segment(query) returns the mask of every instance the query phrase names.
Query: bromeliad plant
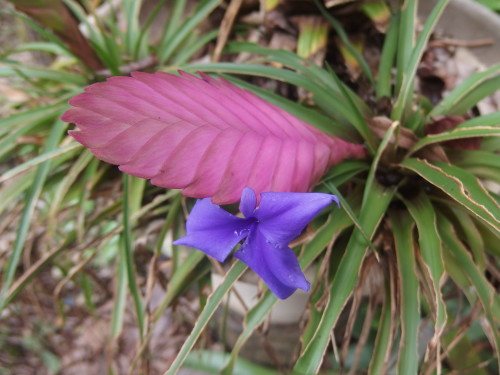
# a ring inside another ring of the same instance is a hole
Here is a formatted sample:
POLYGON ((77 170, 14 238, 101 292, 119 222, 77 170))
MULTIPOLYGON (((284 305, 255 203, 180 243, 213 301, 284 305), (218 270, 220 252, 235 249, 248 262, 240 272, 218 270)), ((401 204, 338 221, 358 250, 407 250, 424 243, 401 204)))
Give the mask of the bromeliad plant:
MULTIPOLYGON (((416 71, 434 26, 448 1, 440 0, 418 36, 414 35, 417 1, 408 1, 392 16, 376 73, 372 70, 336 20, 316 1, 322 14, 340 37, 345 54, 350 54, 372 87, 372 93, 378 100, 389 99, 390 108, 380 114, 343 82, 332 69, 319 67, 293 53, 246 43, 230 43, 226 53, 245 52, 261 56, 256 63, 185 64, 183 70, 260 76, 282 81, 311 93, 311 106, 295 103, 230 76, 218 80, 207 75, 134 73, 131 77, 116 77, 88 87, 85 92, 72 99, 63 120, 77 124, 71 135, 102 160, 119 165, 122 171, 144 178, 159 186, 183 189, 184 195, 202 199, 195 204, 187 224, 187 236, 175 242, 197 248, 223 261, 239 241, 243 243, 234 255, 255 270, 269 287, 245 317, 244 328, 221 371, 227 375, 235 368, 241 347, 265 320, 278 297, 285 298, 298 288, 310 291, 308 323, 301 335, 302 349, 292 371, 308 375, 319 371, 331 343, 336 347, 342 310, 351 309, 342 339, 341 364, 354 372, 362 365, 371 374, 386 373, 394 368, 401 374, 432 373, 436 370, 463 371, 476 367, 479 374, 497 370, 500 346, 499 322, 500 302, 494 288, 498 281, 498 240, 500 232, 498 197, 483 181, 499 183, 500 112, 467 119, 476 103, 499 88, 500 66, 494 66, 467 79, 433 107, 415 91, 416 71), (315 220, 301 239, 298 260, 288 245, 323 208, 329 212, 315 220), (322 263, 310 285, 299 271, 315 262, 322 263), (239 201, 243 219, 215 206, 239 201), (452 141, 482 138, 481 142, 458 145, 452 141), (338 196, 341 209, 331 209, 338 196), (363 349, 371 354, 362 362, 363 349), (266 63, 282 64, 282 70, 266 63), (352 351, 351 338, 358 338, 352 351), (252 90, 258 97, 239 87, 252 90)), ((167 374, 175 373, 189 357, 198 337, 246 266, 236 260, 204 306, 193 329, 167 374)), ((173 276, 161 307, 151 318, 153 322, 173 300, 178 287, 201 260, 200 253, 193 252, 173 276)), ((128 276, 140 331, 146 328, 142 299, 128 267, 123 273, 128 276)), ((124 246, 131 251, 129 201, 124 199, 124 246)), ((130 264, 130 251, 126 251, 124 264, 130 264)), ((148 334, 141 331, 144 347, 148 334)), ((126 193, 131 192, 126 176, 126 193)))

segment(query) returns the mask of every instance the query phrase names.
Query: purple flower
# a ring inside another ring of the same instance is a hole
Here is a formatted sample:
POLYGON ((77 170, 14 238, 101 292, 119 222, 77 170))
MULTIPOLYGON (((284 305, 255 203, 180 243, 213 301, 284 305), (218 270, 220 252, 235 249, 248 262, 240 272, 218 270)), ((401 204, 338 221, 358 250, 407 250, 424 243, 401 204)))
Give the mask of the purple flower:
POLYGON ((234 256, 244 262, 260 276, 274 294, 281 299, 287 298, 298 288, 308 291, 310 286, 300 268, 299 263, 293 251, 287 245, 299 235, 310 221, 324 208, 333 202, 339 203, 336 196, 322 193, 305 193, 265 192, 261 193, 261 200, 258 208, 256 193, 250 188, 245 188, 242 193, 240 209, 245 218, 236 217, 212 203, 208 198, 197 201, 187 221, 187 236, 175 241, 174 244, 194 247, 223 262, 239 242, 245 240, 234 256))

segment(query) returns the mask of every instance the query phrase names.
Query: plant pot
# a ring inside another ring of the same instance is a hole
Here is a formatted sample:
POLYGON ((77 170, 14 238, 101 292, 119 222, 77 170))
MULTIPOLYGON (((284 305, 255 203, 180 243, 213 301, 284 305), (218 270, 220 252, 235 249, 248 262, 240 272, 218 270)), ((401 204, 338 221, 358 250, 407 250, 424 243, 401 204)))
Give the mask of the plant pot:
MULTIPOLYGON (((436 29, 445 35, 457 40, 467 42, 481 40, 491 40, 494 44, 471 48, 470 50, 477 60, 486 66, 490 66, 500 62, 500 16, 473 0, 453 0, 450 1, 438 23, 436 29)), ((437 0, 419 1, 419 16, 424 21, 428 15, 437 3, 437 0)))

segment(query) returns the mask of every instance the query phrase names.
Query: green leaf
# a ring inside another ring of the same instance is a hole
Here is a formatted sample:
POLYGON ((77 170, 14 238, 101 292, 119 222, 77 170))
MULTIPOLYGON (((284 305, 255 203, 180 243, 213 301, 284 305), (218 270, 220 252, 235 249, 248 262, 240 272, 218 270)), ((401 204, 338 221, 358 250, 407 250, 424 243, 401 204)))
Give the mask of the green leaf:
POLYGON ((115 340, 118 338, 122 331, 125 312, 127 292, 127 271, 126 256, 124 251, 118 253, 116 286, 112 313, 111 320, 111 337, 115 340))
MULTIPOLYGON (((438 214, 438 220, 439 230, 446 249, 454 259, 459 268, 463 270, 470 283, 475 289, 474 297, 477 295, 483 307, 490 326, 485 330, 486 336, 492 338, 492 345, 496 352, 496 358, 500 363, 500 334, 498 330, 499 325, 500 307, 500 298, 493 287, 486 278, 483 272, 480 271, 474 262, 470 254, 460 241, 457 239, 457 235, 450 221, 443 214, 438 214)), ((468 298, 472 297, 469 294, 468 298)))
POLYGON ((349 181, 353 178, 360 173, 365 172, 369 169, 368 165, 365 161, 352 159, 353 160, 346 160, 334 166, 330 170, 322 179, 326 182, 330 182, 336 186, 340 186, 345 183, 349 181))
POLYGON ((446 141, 459 139, 477 137, 496 136, 500 136, 500 127, 495 127, 478 126, 469 128, 463 127, 458 127, 451 131, 437 134, 429 135, 421 139, 408 151, 408 155, 412 154, 426 146, 437 143, 446 141))
MULTIPOLYGON (((330 289, 330 298, 324 310, 320 321, 309 343, 303 350, 294 368, 297 373, 313 374, 317 372, 321 364, 330 339, 330 334, 340 314, 356 285, 363 259, 369 244, 362 233, 356 228, 350 238, 345 253, 335 274, 330 289)), ((374 183, 368 191, 361 211, 359 220, 365 232, 372 237, 384 215, 393 196, 394 192, 382 189, 378 184, 374 183)))
POLYGON ((398 16, 399 22, 396 54, 397 52, 397 64, 395 88, 398 95, 401 90, 404 77, 415 45, 415 25, 417 14, 417 8, 418 0, 408 0, 402 4, 400 12, 398 16))
POLYGON ((68 145, 46 152, 39 155, 15 167, 4 172, 0 177, 0 183, 1 183, 40 164, 45 161, 53 159, 65 154, 68 153, 72 156, 82 147, 79 143, 73 142, 68 145))
MULTIPOLYGON (((416 223, 419 235, 419 245, 423 260, 432 281, 433 295, 434 301, 429 301, 436 310, 435 325, 435 333, 434 342, 439 343, 439 339, 442 334, 445 327, 447 318, 446 309, 441 290, 445 280, 441 241, 437 228, 436 215, 435 210, 429 198, 424 192, 420 191, 418 195, 413 199, 404 201, 411 215, 416 223)), ((439 344, 437 350, 440 351, 439 344)))
POLYGON ((171 37, 164 39, 157 53, 159 62, 160 64, 164 64, 167 60, 171 58, 174 52, 181 44, 193 31, 221 2, 221 0, 202 0, 197 6, 193 14, 187 18, 185 22, 172 33, 171 37))
POLYGON ((141 341, 144 334, 145 324, 145 314, 142 300, 139 289, 137 285, 136 274, 134 265, 132 232, 131 228, 133 224, 130 215, 138 210, 133 203, 133 199, 134 195, 132 191, 133 182, 138 180, 131 176, 127 175, 123 175, 123 235, 123 249, 128 285, 130 291, 133 299, 136 314, 137 324, 139 330, 141 341))
POLYGON ((431 164, 425 160, 409 158, 400 164, 401 167, 411 170, 441 190, 484 222, 492 229, 498 233, 500 230, 500 209, 498 205, 487 192, 476 177, 463 169, 443 163, 431 164))
POLYGON ((409 214, 405 211, 391 211, 390 216, 395 243, 395 247, 397 258, 398 270, 400 285, 400 290, 399 295, 401 299, 400 305, 401 335, 400 348, 398 356, 398 374, 417 374, 419 361, 418 350, 418 334, 420 323, 419 281, 417 276, 416 255, 415 257, 413 232, 414 222, 409 214))
POLYGON ((233 284, 243 273, 248 268, 243 262, 236 261, 226 275, 223 281, 213 292, 208 299, 206 304, 190 334, 186 340, 169 369, 163 375, 173 375, 177 373, 191 351, 200 335, 233 284))
POLYGON ((391 88, 392 84, 392 71, 397 49, 398 35, 399 15, 397 14, 392 16, 384 42, 378 68, 378 72, 375 86, 377 98, 379 99, 385 97, 392 98, 392 92, 391 88))
POLYGON ((475 73, 466 79, 448 94, 428 115, 429 118, 441 115, 450 115, 454 114, 461 115, 467 110, 477 103, 481 99, 489 95, 498 90, 500 79, 500 63, 489 68, 482 72, 475 73))
MULTIPOLYGON (((3 284, 0 293, 0 312, 6 307, 7 301, 7 293, 14 279, 15 273, 23 252, 28 232, 30 228, 36 205, 50 170, 51 165, 49 160, 40 165, 37 170, 33 183, 25 200, 25 204, 23 212, 20 218, 16 239, 11 253, 3 274, 3 284)), ((44 150, 47 152, 55 149, 59 143, 60 139, 65 131, 67 124, 58 119, 54 124, 45 144, 44 150)))
MULTIPOLYGON (((411 108, 411 100, 413 93, 413 89, 418 65, 426 48, 427 42, 438 20, 449 0, 439 0, 439 1, 427 18, 423 28, 419 35, 416 45, 410 44, 412 49, 410 58, 408 58, 408 47, 406 39, 400 39, 399 47, 404 49, 405 53, 398 60, 398 74, 401 69, 402 73, 401 89, 398 93, 398 96, 391 115, 392 120, 401 121, 405 112, 411 108)), ((405 16, 405 10, 403 10, 402 17, 402 22, 407 21, 410 25, 404 26, 401 32, 406 33, 406 27, 411 27, 411 33, 414 29, 412 22, 410 22, 410 16, 413 20, 415 16, 413 7, 416 7, 416 1, 407 1, 404 6, 412 8, 407 18, 405 16)))
POLYGON ((45 68, 23 65, 11 61, 1 60, 3 66, 0 66, 0 77, 12 77, 19 76, 25 78, 29 78, 44 79, 56 82, 59 82, 67 84, 72 84, 80 87, 89 84, 86 78, 80 75, 54 70, 49 68, 45 68))
POLYGON ((24 43, 16 47, 13 52, 35 51, 39 51, 51 53, 57 56, 65 56, 73 58, 75 56, 66 49, 61 47, 61 45, 56 43, 50 42, 32 42, 28 43, 24 43))
POLYGON ((393 338, 393 334, 395 323, 392 318, 392 303, 390 289, 387 281, 386 283, 386 291, 378 328, 373 353, 368 372, 369 375, 375 375, 382 374, 387 372, 387 365, 392 345, 393 338))

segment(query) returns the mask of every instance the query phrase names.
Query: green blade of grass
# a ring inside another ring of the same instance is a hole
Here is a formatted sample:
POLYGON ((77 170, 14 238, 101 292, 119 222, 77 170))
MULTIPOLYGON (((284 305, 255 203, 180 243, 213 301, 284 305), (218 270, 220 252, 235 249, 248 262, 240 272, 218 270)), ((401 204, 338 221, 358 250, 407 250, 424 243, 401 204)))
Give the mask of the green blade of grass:
POLYGON ((71 144, 43 153, 13 168, 8 170, 1 175, 0 176, 0 183, 1 183, 40 164, 43 162, 56 158, 69 152, 69 157, 75 154, 82 146, 76 142, 72 142, 71 144))
POLYGON ((226 295, 229 290, 237 279, 238 279, 248 267, 243 263, 238 261, 237 260, 226 274, 223 281, 213 292, 210 296, 194 327, 168 370, 163 375, 173 375, 177 373, 188 356, 205 327, 226 295))
MULTIPOLYGON (((411 45, 411 55, 408 60, 408 47, 404 39, 400 39, 399 47, 407 51, 401 59, 398 58, 398 75, 401 70, 401 86, 391 116, 393 120, 401 121, 405 112, 411 108, 411 101, 416 74, 418 65, 425 50, 427 42, 437 22, 445 8, 449 0, 440 0, 429 15, 419 36, 415 46, 411 45)), ((417 1, 408 1, 405 6, 409 7, 417 1)), ((402 22, 405 21, 404 10, 402 16, 402 22)), ((404 30, 411 26, 402 26, 404 30)), ((412 34, 414 29, 412 23, 411 28, 412 34)), ((413 17, 414 19, 414 12, 412 9, 413 17)), ((408 22, 410 22, 408 17, 408 22)))
POLYGON ((469 128, 464 127, 456 128, 454 130, 437 134, 429 135, 421 139, 408 151, 408 155, 412 154, 426 146, 437 143, 452 140, 460 139, 477 137, 496 136, 500 136, 500 127, 488 126, 478 126, 469 128))
POLYGON ((492 152, 479 150, 462 150, 454 152, 449 152, 448 154, 452 164, 465 170, 481 178, 485 178, 500 183, 500 175, 498 172, 500 169, 500 154, 492 152))
POLYGON ((112 314, 111 319, 111 337, 115 340, 119 337, 122 331, 125 312, 127 293, 127 265, 125 252, 119 252, 117 266, 116 287, 114 297, 112 314))
POLYGON ((127 175, 123 175, 123 192, 124 196, 123 203, 123 250, 126 267, 127 280, 129 289, 133 298, 137 322, 141 339, 144 335, 145 321, 145 316, 143 302, 137 284, 133 253, 132 238, 132 230, 131 213, 138 210, 133 206, 137 206, 134 201, 135 196, 131 185, 136 185, 131 181, 134 177, 127 175))
POLYGON ((132 57, 135 61, 139 58, 138 53, 140 49, 136 50, 135 48, 141 35, 141 27, 139 23, 139 16, 143 1, 141 0, 137 0, 135 1, 127 1, 123 2, 123 8, 127 25, 124 38, 125 49, 128 55, 132 57))
POLYGON ((221 2, 221 0, 203 0, 198 5, 193 14, 179 27, 175 31, 170 37, 163 40, 163 42, 158 51, 158 59, 160 64, 164 64, 167 60, 171 58, 174 52, 181 44, 185 39, 221 2))
POLYGON ((399 19, 397 43, 397 61, 396 79, 395 86, 396 94, 400 93, 402 86, 406 69, 411 58, 412 52, 415 46, 415 25, 417 14, 417 10, 418 0, 409 0, 402 3, 399 15, 399 19))
POLYGON ((477 267, 468 251, 459 240, 451 222, 442 214, 438 214, 439 231, 443 240, 446 249, 454 259, 459 267, 464 271, 471 285, 474 287, 476 294, 484 308, 485 314, 490 326, 485 335, 492 338, 492 345, 495 349, 497 361, 500 361, 500 334, 498 330, 500 311, 500 300, 493 286, 489 283, 484 274, 477 267))
MULTIPOLYGON (((340 314, 356 285, 364 256, 369 245, 364 236, 356 227, 348 243, 345 253, 335 274, 330 287, 331 296, 324 310, 320 321, 309 343, 303 350, 293 369, 298 373, 312 374, 317 372, 321 364, 330 339, 330 334, 340 314)), ((370 238, 373 236, 388 207, 394 192, 382 189, 378 184, 373 184, 367 193, 359 218, 361 225, 370 238)))
POLYGON ((183 49, 173 56, 171 65, 182 65, 187 63, 193 56, 197 52, 203 47, 212 41, 216 39, 219 33, 219 29, 215 29, 200 36, 197 36, 192 43, 184 46, 183 49))
POLYGON ((463 206, 497 233, 500 233, 500 208, 498 205, 487 192, 475 176, 457 167, 443 163, 431 164, 427 161, 418 159, 408 158, 400 164, 401 167, 411 170, 416 173, 449 196, 454 200, 463 206))
POLYGON ((36 67, 32 66, 22 65, 19 63, 1 59, 2 65, 0 68, 0 77, 12 77, 19 76, 25 78, 29 78, 44 79, 56 82, 61 82, 67 84, 72 84, 80 87, 84 86, 88 83, 87 79, 83 76, 47 68, 36 67))
POLYGON ((463 235, 464 242, 468 245, 473 256, 475 263, 482 272, 486 271, 487 257, 485 251, 485 245, 483 237, 479 231, 475 222, 466 210, 462 209, 462 207, 458 207, 450 206, 449 208, 455 217, 457 219, 453 221, 455 228, 460 228, 463 235))
POLYGON ((436 212, 429 198, 424 192, 420 191, 418 195, 413 199, 409 200, 404 200, 405 205, 407 206, 411 215, 416 223, 419 236, 418 238, 420 251, 425 265, 432 281, 433 295, 434 301, 431 301, 434 305, 436 311, 435 324, 435 335, 433 339, 434 343, 437 344, 438 358, 440 349, 439 341, 445 327, 447 319, 446 307, 444 301, 441 289, 445 281, 444 264, 443 264, 441 240, 437 229, 436 212))
POLYGON ((61 101, 47 106, 30 109, 10 115, 10 116, 0 119, 0 136, 11 131, 21 125, 28 123, 40 123, 52 119, 61 114, 63 109, 67 107, 67 101, 68 97, 64 97, 61 101))
POLYGON ((375 375, 387 373, 387 364, 392 346, 394 326, 394 322, 392 320, 392 304, 389 283, 386 281, 386 291, 381 313, 375 344, 368 371, 368 375, 375 375))
POLYGON ((400 346, 398 356, 398 374, 417 374, 419 361, 418 352, 418 332, 420 324, 419 289, 419 284, 415 257, 413 233, 414 222, 409 214, 405 211, 391 211, 389 216, 392 224, 392 232, 394 236, 397 259, 399 279, 401 288, 399 294, 401 298, 400 306, 401 336, 400 346))
POLYGON ((335 186, 340 186, 347 182, 351 180, 357 175, 363 172, 368 171, 369 167, 366 161, 360 160, 346 160, 336 165, 323 177, 323 181, 332 183, 335 186))
POLYGON ((398 36, 399 15, 397 14, 392 16, 384 42, 380 59, 375 87, 377 98, 388 97, 389 99, 392 95, 391 85, 392 87, 392 70, 397 50, 398 36))
POLYGON ((58 44, 51 42, 30 42, 28 43, 24 43, 20 45, 15 47, 15 48, 12 52, 16 53, 20 52, 31 51, 38 51, 45 52, 53 54, 57 56, 64 56, 73 58, 75 56, 67 50, 68 49, 63 48, 58 44))
MULTIPOLYGON (((21 216, 16 238, 13 249, 11 253, 7 264, 4 270, 3 283, 0 293, 0 312, 6 307, 7 301, 7 293, 14 279, 15 273, 23 252, 25 243, 37 202, 50 171, 51 164, 49 160, 40 165, 37 170, 33 183, 26 197, 24 209, 21 216)), ((67 124, 58 119, 54 124, 45 144, 44 151, 47 152, 55 149, 59 143, 62 136, 66 129, 67 124)))
POLYGON ((498 81, 500 72, 500 63, 489 68, 482 72, 474 73, 451 91, 428 115, 429 118, 441 115, 459 114, 459 115, 463 114, 465 110, 469 108, 473 105, 480 99, 492 93, 489 84, 486 87, 482 86, 492 81, 498 91, 499 85, 498 81), (472 102, 468 101, 468 98, 473 98, 472 102))

